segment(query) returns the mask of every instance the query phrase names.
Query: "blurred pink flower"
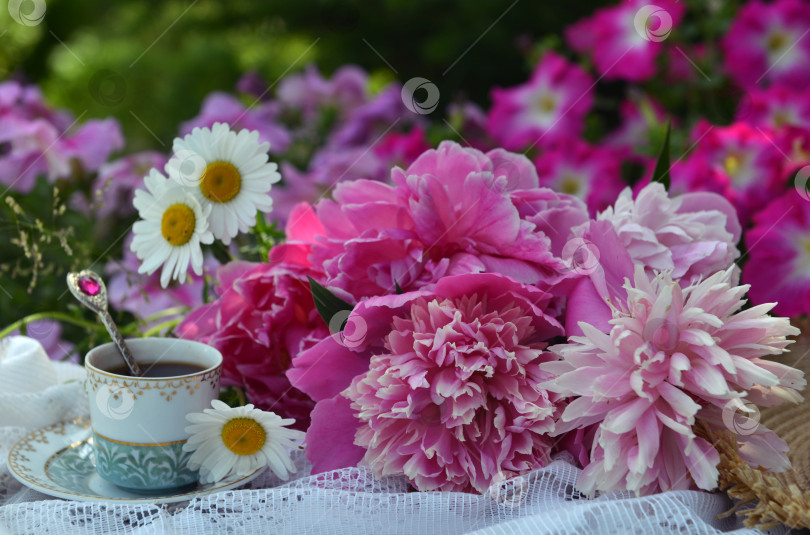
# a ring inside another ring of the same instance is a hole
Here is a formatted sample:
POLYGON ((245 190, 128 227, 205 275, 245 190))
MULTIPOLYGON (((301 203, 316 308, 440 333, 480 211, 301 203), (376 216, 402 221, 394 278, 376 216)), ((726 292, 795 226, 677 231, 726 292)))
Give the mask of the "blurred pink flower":
POLYGON ((743 5, 721 42, 725 58, 724 66, 730 77, 744 89, 776 83, 800 88, 810 83, 810 38, 807 34, 810 29, 810 3, 803 0, 780 0, 770 3, 754 0, 743 5))
POLYGON ((738 119, 747 122, 753 126, 762 128, 768 131, 775 131, 790 126, 810 131, 810 96, 803 90, 781 85, 775 85, 765 89, 751 88, 743 99, 738 110, 738 119))
POLYGON ((293 384, 318 401, 307 437, 307 454, 317 472, 354 465, 363 458, 377 476, 406 475, 419 490, 484 491, 496 476, 506 477, 544 466, 549 461, 552 444, 548 437, 561 407, 558 397, 550 396, 536 385, 552 376, 540 372, 539 364, 553 358, 544 351, 548 339, 562 334, 562 326, 544 312, 551 294, 495 274, 468 274, 440 279, 434 289, 367 299, 353 310, 341 337, 329 337, 295 359, 288 374, 293 384), (353 401, 350 406, 341 396, 353 401), (328 450, 319 444, 330 443, 328 450))
POLYGON ((221 92, 214 92, 207 96, 204 101, 199 115, 180 125, 180 137, 190 134, 195 127, 211 127, 216 123, 227 123, 234 132, 243 129, 259 132, 259 143, 270 143, 269 152, 273 154, 281 154, 288 148, 292 140, 290 134, 278 119, 279 111, 276 103, 266 102, 247 107, 237 98, 229 94, 221 92))
POLYGON ((46 104, 37 88, 22 86, 15 82, 0 83, 0 182, 9 188, 24 193, 31 192, 38 176, 45 176, 50 181, 70 176, 73 171, 72 161, 76 162, 87 173, 95 172, 112 153, 123 148, 124 142, 119 124, 115 119, 89 120, 79 126, 68 112, 52 109, 46 104))
MULTIPOLYGON (((498 272, 529 284, 558 276, 565 268, 564 262, 553 254, 554 245, 550 236, 538 229, 532 218, 540 218, 547 204, 534 205, 528 202, 539 182, 534 167, 526 157, 497 149, 486 154, 451 142, 443 142, 438 149, 425 152, 406 170, 395 168, 392 172, 393 186, 363 180, 339 184, 334 191, 334 200, 322 200, 317 207, 317 213, 327 233, 313 244, 313 261, 325 269, 328 285, 342 289, 358 299, 392 293, 397 285, 405 291, 430 286, 446 275, 476 272, 498 272)), ((581 204, 567 203, 567 210, 584 211, 581 204)), ((554 236, 564 241, 568 236, 554 236)))
POLYGON ((488 114, 487 127, 489 134, 507 150, 520 150, 578 136, 583 129, 585 116, 593 104, 593 79, 578 65, 570 62, 554 52, 547 52, 538 64, 528 82, 514 88, 493 88, 492 93, 493 105, 488 114))
POLYGON ((776 303, 774 310, 780 314, 792 317, 810 313, 810 198, 803 189, 801 193, 791 190, 784 195, 772 201, 753 217, 754 225, 745 235, 749 258, 743 269, 743 281, 751 286, 750 292, 751 301, 757 304, 776 303))
POLYGON ((366 102, 368 98, 368 74, 359 67, 351 65, 344 66, 336 70, 330 79, 326 79, 321 75, 316 66, 311 64, 302 72, 285 76, 279 84, 277 95, 278 100, 284 108, 298 110, 304 115, 306 120, 319 113, 324 109, 333 108, 340 112, 344 113, 357 107, 366 102))
POLYGON ((621 125, 618 129, 610 133, 600 143, 623 151, 627 157, 639 160, 641 154, 654 152, 655 148, 651 146, 651 127, 664 124, 668 117, 663 107, 649 95, 631 94, 631 98, 622 102, 620 106, 621 125))
MULTIPOLYGON (((710 443, 696 436, 691 428, 705 411, 711 419, 716 419, 718 410, 734 412, 742 397, 759 405, 801 399, 796 392, 807 384, 801 371, 760 357, 782 354, 790 342, 786 337, 800 333, 786 319, 767 316, 770 305, 742 310, 746 288, 731 285, 732 269, 719 272, 691 286, 675 281, 665 272, 650 279, 640 264, 635 267, 634 281, 625 282, 625 300, 617 300, 612 309, 612 330, 607 334, 583 322, 584 336, 570 338, 570 343, 551 347, 563 360, 540 365, 542 369, 559 376, 541 386, 565 396, 575 396, 558 420, 555 435, 598 424, 590 461, 578 479, 577 488, 588 494, 626 489, 641 494, 690 488, 692 481, 699 488, 710 491, 717 486, 719 454, 710 443)), ((787 467, 786 443, 760 426, 756 441, 770 444, 773 448, 749 451, 751 465, 779 470, 787 467)))
POLYGON ((290 251, 281 260, 267 263, 231 262, 217 270, 217 299, 192 311, 175 330, 180 337, 200 341, 218 349, 224 355, 222 385, 243 387, 250 402, 264 410, 271 410, 286 418, 296 418, 295 428, 305 430, 309 424, 309 414, 314 404, 306 395, 292 387, 284 374, 296 356, 330 333, 315 308, 307 277, 322 278, 303 257, 290 251))
POLYGON ((136 213, 133 203, 134 191, 143 184, 143 180, 152 168, 162 169, 168 159, 166 155, 152 151, 145 151, 120 158, 111 162, 103 164, 99 169, 91 190, 93 196, 89 201, 83 197, 75 197, 74 203, 75 207, 83 211, 92 211, 99 220, 112 216, 120 218, 127 217, 136 213))
MULTIPOLYGON (((105 268, 105 273, 109 278, 107 286, 110 305, 120 311, 128 311, 141 320, 176 307, 195 307, 203 304, 205 282, 204 276, 213 274, 218 264, 212 257, 206 256, 203 267, 203 276, 191 273, 184 284, 171 283, 166 289, 161 286, 159 272, 149 275, 138 273, 140 263, 135 255, 130 249, 129 244, 132 239, 132 235, 124 243, 123 258, 108 262, 105 268)), ((148 327, 159 324, 161 320, 149 321, 148 327)))
MULTIPOLYGON (((53 360, 65 360, 78 363, 79 357, 74 344, 62 338, 62 326, 58 321, 49 319, 44 319, 29 323, 26 327, 26 336, 37 340, 42 346, 49 358, 53 360)), ((8 334, 8 336, 17 335, 21 334, 19 330, 16 330, 8 334)))
POLYGON ((778 138, 773 137, 767 132, 744 122, 737 122, 725 127, 712 125, 700 119, 692 135, 696 142, 696 148, 686 159, 675 163, 672 168, 672 188, 685 188, 690 191, 701 190, 716 192, 726 197, 736 207, 741 222, 745 225, 753 213, 763 204, 776 196, 784 190, 785 177, 783 171, 786 162, 784 154, 785 149, 776 145, 778 138))
POLYGON ((707 192, 696 192, 670 197, 662 183, 654 182, 644 187, 634 198, 629 187, 624 190, 614 204, 598 215, 597 220, 610 222, 634 263, 642 265, 651 277, 655 271, 668 271, 674 280, 682 279, 686 282, 692 282, 729 268, 740 255, 736 245, 741 236, 741 228, 733 206, 720 195, 707 192))
POLYGON ((578 197, 586 202, 590 213, 594 215, 614 202, 624 186, 621 174, 621 156, 618 151, 600 146, 590 145, 577 139, 572 139, 564 142, 557 143, 540 153, 534 160, 538 173, 540 185, 560 192, 578 197))
POLYGON ((669 33, 679 24, 685 10, 684 5, 676 0, 657 0, 653 3, 647 0, 629 0, 610 7, 599 9, 592 17, 582 20, 567 28, 565 32, 566 41, 575 51, 588 54, 592 57, 598 73, 607 80, 620 79, 636 82, 644 81, 654 76, 657 70, 656 60, 669 33))

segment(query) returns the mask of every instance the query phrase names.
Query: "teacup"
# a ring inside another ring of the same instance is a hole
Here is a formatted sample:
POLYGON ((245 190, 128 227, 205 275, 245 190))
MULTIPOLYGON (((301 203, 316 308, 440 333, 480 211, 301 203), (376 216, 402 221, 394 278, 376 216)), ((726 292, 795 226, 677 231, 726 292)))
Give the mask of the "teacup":
POLYGON ((140 338, 126 341, 133 355, 144 372, 144 377, 130 377, 116 345, 109 343, 92 349, 86 356, 85 365, 87 372, 86 388, 90 404, 90 415, 97 470, 102 478, 121 487, 138 492, 152 492, 192 485, 198 481, 199 473, 186 467, 191 454, 181 449, 190 436, 183 430, 188 424, 185 415, 211 407, 211 400, 218 398, 222 356, 215 348, 193 341, 165 338, 140 338), (161 377, 151 377, 158 369, 174 375, 161 377), (197 369, 183 369, 191 366, 197 369))

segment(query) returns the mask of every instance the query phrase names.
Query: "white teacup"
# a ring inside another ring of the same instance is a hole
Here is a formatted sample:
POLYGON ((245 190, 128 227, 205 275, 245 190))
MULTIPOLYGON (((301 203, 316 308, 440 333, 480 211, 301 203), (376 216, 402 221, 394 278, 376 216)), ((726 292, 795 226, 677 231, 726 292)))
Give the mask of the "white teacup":
POLYGON ((129 377, 122 358, 115 345, 110 343, 95 348, 86 355, 85 365, 87 372, 86 389, 88 393, 97 471, 101 477, 121 487, 136 491, 146 492, 186 486, 198 482, 198 473, 186 467, 191 454, 181 450, 189 436, 184 430, 187 425, 186 414, 210 408, 212 400, 218 398, 222 356, 217 349, 194 341, 166 338, 140 338, 126 341, 146 377, 129 377), (156 377, 147 376, 168 364, 197 367, 187 373, 177 374, 179 368, 174 368, 172 376, 156 377))

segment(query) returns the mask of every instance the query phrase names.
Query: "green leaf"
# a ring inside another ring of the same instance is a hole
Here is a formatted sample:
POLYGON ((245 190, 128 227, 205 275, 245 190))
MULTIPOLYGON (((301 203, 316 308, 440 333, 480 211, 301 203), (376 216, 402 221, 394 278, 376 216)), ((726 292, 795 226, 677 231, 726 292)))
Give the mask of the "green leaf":
POLYGON ((396 280, 395 282, 395 292, 398 296, 399 295, 404 293, 396 280))
POLYGON ((670 141, 671 125, 668 120, 666 127, 664 140, 652 177, 652 182, 659 182, 663 184, 665 189, 669 190, 671 181, 669 172, 670 168, 670 141))
POLYGON ((310 277, 308 278, 314 302, 317 309, 320 315, 331 329, 331 322, 335 315, 343 311, 350 311, 354 308, 351 304, 336 296, 329 290, 310 277))

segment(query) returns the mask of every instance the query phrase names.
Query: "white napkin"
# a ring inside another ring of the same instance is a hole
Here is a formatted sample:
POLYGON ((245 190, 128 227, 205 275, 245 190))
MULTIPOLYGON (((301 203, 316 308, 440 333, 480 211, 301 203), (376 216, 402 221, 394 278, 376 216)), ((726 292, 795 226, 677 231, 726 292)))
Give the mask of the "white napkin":
POLYGON ((83 413, 87 402, 83 386, 85 375, 84 368, 75 364, 51 361, 38 341, 24 336, 16 336, 0 340, 0 426, 18 426, 30 428, 42 427, 83 413))

